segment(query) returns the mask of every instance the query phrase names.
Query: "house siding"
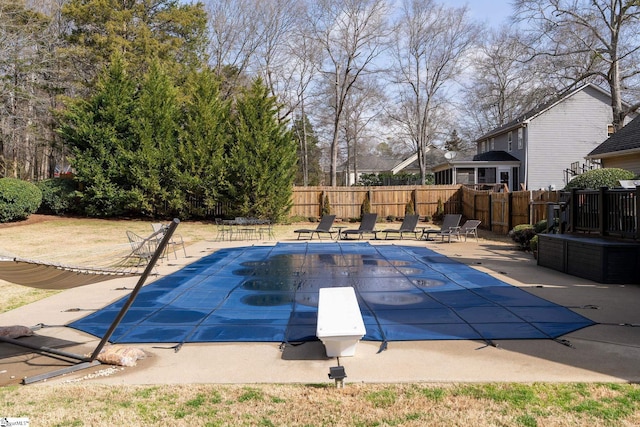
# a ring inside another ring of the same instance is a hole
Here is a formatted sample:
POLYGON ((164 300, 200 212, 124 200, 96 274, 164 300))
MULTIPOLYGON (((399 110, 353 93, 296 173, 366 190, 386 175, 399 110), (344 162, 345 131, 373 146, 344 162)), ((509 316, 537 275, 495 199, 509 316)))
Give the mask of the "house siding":
POLYGON ((602 158, 602 166, 606 168, 619 168, 631 171, 635 173, 636 175, 640 175, 640 153, 637 153, 620 156, 602 158))
POLYGON ((529 144, 528 189, 548 188, 552 186, 561 189, 566 185, 564 170, 569 168, 572 162, 583 161, 585 156, 594 149, 607 138, 607 126, 611 121, 610 97, 590 87, 584 89, 575 93, 534 118, 528 124, 525 142, 529 144))

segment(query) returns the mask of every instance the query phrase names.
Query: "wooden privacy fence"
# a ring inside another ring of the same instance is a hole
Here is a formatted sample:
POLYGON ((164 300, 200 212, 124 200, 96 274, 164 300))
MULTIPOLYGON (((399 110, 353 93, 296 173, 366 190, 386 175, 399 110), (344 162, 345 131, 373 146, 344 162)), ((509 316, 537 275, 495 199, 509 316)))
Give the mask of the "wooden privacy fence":
POLYGON ((425 217, 432 217, 441 201, 445 213, 458 213, 462 211, 460 185, 443 186, 433 186, 391 186, 369 187, 328 187, 324 186, 306 187, 294 187, 292 198, 293 206, 290 213, 293 216, 298 216, 310 218, 317 218, 321 216, 321 209, 323 198, 328 197, 331 213, 344 220, 360 217, 363 203, 368 197, 370 205, 370 211, 378 214, 379 218, 396 217, 404 217, 406 208, 408 203, 413 204, 415 213, 425 217))
POLYGON ((459 213, 468 219, 477 219, 482 221, 481 227, 500 234, 506 234, 515 226, 521 224, 534 224, 548 217, 548 205, 560 201, 560 192, 543 190, 500 193, 487 190, 475 190, 465 186, 455 185, 447 186, 434 185, 430 186, 331 187, 294 187, 292 199, 293 205, 290 215, 311 218, 320 218, 322 201, 327 195, 332 213, 344 220, 360 217, 361 209, 365 198, 369 198, 371 212, 377 213, 379 218, 396 217, 404 217, 407 204, 412 203, 417 214, 424 217, 432 217, 437 209, 438 201, 442 201, 444 213, 459 213))
POLYGON ((462 213, 464 217, 482 220, 483 227, 500 234, 506 234, 515 226, 521 224, 534 224, 547 218, 548 203, 557 203, 561 195, 559 191, 548 191, 544 190, 532 191, 521 191, 505 193, 497 193, 489 191, 480 191, 462 187, 462 213))

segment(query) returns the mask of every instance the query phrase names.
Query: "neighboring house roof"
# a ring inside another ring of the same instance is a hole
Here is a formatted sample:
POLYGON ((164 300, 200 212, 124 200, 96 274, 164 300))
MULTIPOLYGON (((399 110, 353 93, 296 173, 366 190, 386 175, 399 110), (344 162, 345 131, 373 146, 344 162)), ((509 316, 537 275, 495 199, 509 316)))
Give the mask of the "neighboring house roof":
POLYGON ((417 162, 418 157, 417 153, 415 153, 393 166, 391 170, 392 174, 396 174, 412 165, 417 162))
POLYGON ((607 155, 624 154, 623 152, 627 152, 640 150, 640 116, 635 118, 621 129, 613 134, 606 140, 587 155, 587 158, 597 158, 606 157, 607 155))
POLYGON ((555 97, 551 100, 538 106, 537 106, 521 115, 515 119, 507 123, 492 130, 478 138, 475 142, 478 142, 494 136, 499 135, 511 130, 518 128, 532 120, 575 94, 588 88, 594 89, 609 97, 611 96, 609 92, 594 84, 588 83, 577 88, 563 93, 555 97))
MULTIPOLYGON (((417 153, 414 153, 392 167, 391 172, 395 174, 399 173, 404 170, 415 171, 419 171, 418 157, 417 153)), ((431 169, 444 160, 444 151, 437 149, 430 149, 427 154, 427 170, 431 169)))
POLYGON ((520 166, 520 160, 508 153, 503 151, 489 151, 475 156, 472 158, 456 158, 441 164, 434 167, 434 171, 437 172, 453 168, 459 169, 470 168, 505 167, 515 166, 513 167, 520 166))
MULTIPOLYGON (((357 169, 359 173, 372 173, 385 172, 389 171, 398 163, 399 159, 395 158, 383 157, 372 155, 357 155, 357 169)), ((347 171, 347 162, 345 162, 337 169, 340 171, 347 171)), ((353 169, 353 163, 349 163, 349 169, 353 169)))
POLYGON ((497 162, 501 162, 520 161, 516 157, 504 151, 490 151, 478 154, 473 157, 473 161, 482 161, 497 162))

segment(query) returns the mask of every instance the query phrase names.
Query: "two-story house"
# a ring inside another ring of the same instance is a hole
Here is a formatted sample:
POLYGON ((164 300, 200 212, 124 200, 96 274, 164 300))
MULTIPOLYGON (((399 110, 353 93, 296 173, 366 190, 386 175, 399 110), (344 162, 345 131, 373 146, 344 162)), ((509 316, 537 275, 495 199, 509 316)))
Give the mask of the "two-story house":
POLYGON ((611 116, 611 97, 608 92, 593 84, 586 84, 524 114, 512 121, 483 135, 475 141, 477 145, 477 153, 472 161, 453 159, 434 168, 436 184, 484 184, 505 183, 511 191, 523 189, 531 190, 553 188, 562 189, 567 183, 566 171, 578 162, 582 162, 587 155, 612 133, 611 116))

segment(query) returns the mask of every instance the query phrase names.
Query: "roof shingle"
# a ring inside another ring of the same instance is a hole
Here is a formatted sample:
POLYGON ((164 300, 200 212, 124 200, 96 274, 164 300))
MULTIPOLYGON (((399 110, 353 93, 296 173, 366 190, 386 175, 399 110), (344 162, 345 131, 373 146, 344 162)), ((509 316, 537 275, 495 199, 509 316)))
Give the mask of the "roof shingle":
POLYGON ((638 116, 621 129, 612 135, 600 145, 590 152, 588 156, 595 156, 603 154, 640 148, 640 116, 638 116))

